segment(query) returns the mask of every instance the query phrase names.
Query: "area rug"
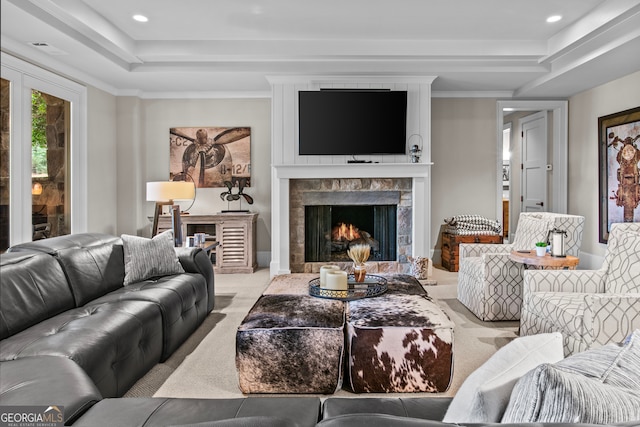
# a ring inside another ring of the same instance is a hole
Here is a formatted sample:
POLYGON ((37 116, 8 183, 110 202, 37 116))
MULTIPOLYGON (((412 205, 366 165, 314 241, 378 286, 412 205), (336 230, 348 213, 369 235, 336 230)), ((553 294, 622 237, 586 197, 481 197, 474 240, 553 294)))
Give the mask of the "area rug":
MULTIPOLYGON (((157 365, 128 391, 126 397, 183 397, 206 398, 241 397, 235 363, 235 339, 237 327, 270 282, 269 269, 263 268, 252 274, 216 274, 216 307, 198 330, 166 361, 157 365)), ((453 396, 466 377, 499 349, 517 336, 519 322, 482 322, 457 301, 457 273, 434 267, 434 279, 439 283, 435 286, 425 285, 429 294, 438 300, 455 325, 454 330, 455 341, 453 378, 449 389, 443 393, 388 393, 385 397, 453 396)), ((343 389, 330 396, 345 397, 356 397, 381 396, 377 393, 354 394, 343 389)))

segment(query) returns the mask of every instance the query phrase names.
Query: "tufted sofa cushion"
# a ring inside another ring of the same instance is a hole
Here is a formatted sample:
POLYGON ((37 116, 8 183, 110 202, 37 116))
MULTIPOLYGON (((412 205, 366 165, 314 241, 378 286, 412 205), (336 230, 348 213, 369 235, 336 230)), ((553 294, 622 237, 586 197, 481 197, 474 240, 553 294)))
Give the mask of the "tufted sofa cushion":
POLYGON ((35 251, 44 252, 57 258, 61 265, 74 295, 76 306, 82 306, 91 300, 123 286, 124 270, 124 263, 122 242, 120 238, 101 233, 84 233, 75 235, 63 236, 20 244, 10 248, 9 252, 35 251))
POLYGON ((0 261, 0 275, 2 279, 0 290, 0 339, 4 339, 61 312, 74 308, 74 298, 63 272, 57 261, 49 255, 35 252, 4 253, 0 261))
POLYGON ((162 277, 152 280, 146 280, 122 287, 90 302, 90 306, 129 300, 144 300, 156 304, 161 312, 164 332, 163 337, 163 350, 160 361, 165 361, 204 320, 208 314, 207 305, 207 285, 202 275, 191 273, 185 273, 180 275, 162 277))
POLYGON ((246 398, 216 399, 140 398, 114 399, 104 399, 89 410, 81 419, 74 423, 74 427, 151 426, 177 426, 204 423, 203 426, 220 421, 242 418, 250 423, 235 425, 264 426, 259 422, 273 418, 286 420, 281 426, 312 427, 317 423, 320 413, 320 399, 316 397, 248 397, 246 398), (251 419, 257 423, 251 423, 251 419))
POLYGON ((123 395, 138 379, 159 361, 162 348, 162 328, 160 311, 156 305, 149 302, 137 301, 122 301, 72 309, 47 319, 0 342, 0 360, 4 361, 37 356, 62 356, 73 360, 80 365, 96 385, 103 396, 110 397, 123 395))
POLYGON ((122 245, 108 243, 85 248, 81 247, 64 249, 58 252, 57 256, 67 276, 75 297, 77 306, 81 306, 94 299, 106 294, 123 286, 124 268, 122 250, 122 245))

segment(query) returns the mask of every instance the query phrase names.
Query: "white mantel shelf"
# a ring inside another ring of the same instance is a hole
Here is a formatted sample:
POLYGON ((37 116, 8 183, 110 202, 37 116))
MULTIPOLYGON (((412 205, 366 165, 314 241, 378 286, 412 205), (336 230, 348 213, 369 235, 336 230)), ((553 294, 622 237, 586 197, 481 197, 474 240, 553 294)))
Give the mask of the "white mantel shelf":
POLYGON ((276 177, 280 179, 288 179, 343 178, 410 178, 428 175, 431 167, 434 163, 353 163, 351 164, 298 164, 274 165, 273 167, 276 171, 276 177))

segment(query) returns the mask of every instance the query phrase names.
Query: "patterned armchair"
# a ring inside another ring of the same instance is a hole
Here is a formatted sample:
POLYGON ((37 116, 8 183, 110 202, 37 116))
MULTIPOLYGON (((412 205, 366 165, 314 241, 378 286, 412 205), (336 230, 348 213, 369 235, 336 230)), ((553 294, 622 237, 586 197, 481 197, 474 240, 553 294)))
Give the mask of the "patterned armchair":
POLYGON ((640 328, 640 223, 612 224, 603 266, 598 270, 554 271, 525 271, 523 288, 523 303, 520 330, 520 335, 530 335, 547 332, 561 332, 563 336, 565 356, 612 342, 619 342, 636 329, 640 328))
POLYGON ((555 227, 567 231, 565 242, 567 255, 579 256, 585 217, 580 216, 552 213, 529 213, 520 213, 517 230, 512 244, 459 244, 460 265, 458 279, 458 299, 482 321, 516 320, 520 319, 522 300, 522 281, 524 265, 509 260, 509 255, 512 250, 533 249, 537 241, 546 241, 548 231, 555 227))

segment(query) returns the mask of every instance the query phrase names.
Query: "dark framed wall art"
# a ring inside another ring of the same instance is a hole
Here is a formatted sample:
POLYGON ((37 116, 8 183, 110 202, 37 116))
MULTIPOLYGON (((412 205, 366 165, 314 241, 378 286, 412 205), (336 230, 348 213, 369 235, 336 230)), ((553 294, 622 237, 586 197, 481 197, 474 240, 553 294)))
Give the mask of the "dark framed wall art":
POLYGON ((177 127, 170 129, 170 174, 171 180, 193 180, 197 188, 226 188, 228 182, 236 186, 240 179, 244 187, 250 186, 251 170, 251 127, 177 127))
POLYGON ((599 240, 602 244, 607 242, 610 228, 612 223, 628 222, 640 222, 640 107, 630 109, 598 118, 599 166, 599 240))

